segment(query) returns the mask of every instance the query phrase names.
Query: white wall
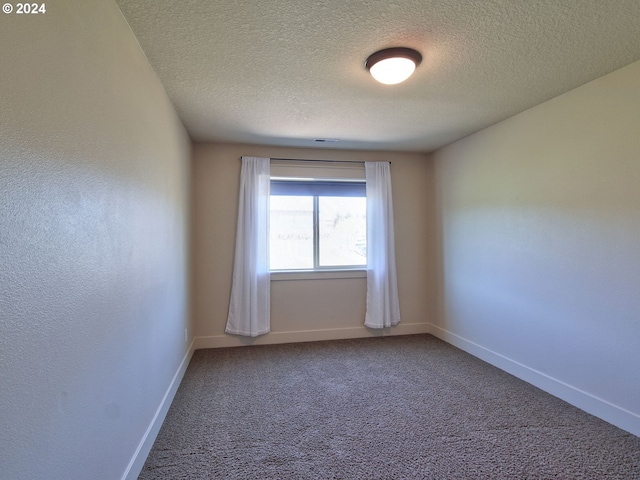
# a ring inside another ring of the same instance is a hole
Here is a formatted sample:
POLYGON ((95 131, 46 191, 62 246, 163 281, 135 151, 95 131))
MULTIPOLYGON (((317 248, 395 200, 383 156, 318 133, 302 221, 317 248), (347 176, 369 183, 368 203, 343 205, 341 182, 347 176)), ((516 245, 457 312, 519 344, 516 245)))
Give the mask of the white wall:
POLYGON ((442 149, 435 156, 442 266, 441 271, 438 320, 432 329, 436 334, 640 436, 640 61, 626 67, 442 149))
MULTIPOLYGON (((0 477, 10 479, 118 479, 124 475, 149 426, 188 350, 183 331, 188 327, 188 202, 190 142, 172 107, 114 2, 97 0, 58 0, 46 3, 46 15, 3 15, 0 19, 0 199, 0 477)), ((144 450, 130 472, 133 477, 145 455, 144 450)))
POLYGON ((282 281, 272 280, 271 315, 271 333, 251 340, 225 334, 224 329, 228 311, 234 254, 241 156, 263 156, 277 158, 391 161, 394 202, 397 266, 402 323, 383 333, 396 334, 425 332, 435 313, 435 233, 431 227, 434 223, 434 215, 425 215, 424 205, 434 205, 433 166, 422 154, 265 147, 245 145, 195 144, 194 149, 192 204, 193 212, 192 248, 195 261, 193 266, 194 312, 197 339, 196 347, 203 347, 358 337, 383 334, 364 327, 366 278, 282 281))

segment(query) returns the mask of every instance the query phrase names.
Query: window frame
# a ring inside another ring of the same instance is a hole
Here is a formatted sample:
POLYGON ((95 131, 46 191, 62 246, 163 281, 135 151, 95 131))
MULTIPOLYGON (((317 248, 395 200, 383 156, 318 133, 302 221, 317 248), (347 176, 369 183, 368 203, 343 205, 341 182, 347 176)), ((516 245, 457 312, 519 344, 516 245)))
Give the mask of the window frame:
POLYGON ((358 278, 366 276, 367 263, 355 265, 320 266, 320 210, 319 205, 321 197, 353 197, 366 198, 366 179, 354 178, 302 178, 271 175, 271 191, 270 196, 274 196, 274 190, 276 196, 298 196, 313 197, 313 217, 312 221, 313 235, 313 268, 287 269, 270 269, 271 278, 282 280, 293 280, 311 278, 317 279, 324 278, 358 278))

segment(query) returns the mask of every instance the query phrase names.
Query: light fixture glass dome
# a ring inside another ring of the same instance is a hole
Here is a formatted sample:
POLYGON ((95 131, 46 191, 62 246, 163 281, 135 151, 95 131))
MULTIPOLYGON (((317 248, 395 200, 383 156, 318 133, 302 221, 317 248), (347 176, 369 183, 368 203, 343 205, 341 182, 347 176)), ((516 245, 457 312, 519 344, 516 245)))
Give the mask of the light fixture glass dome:
POLYGON ((397 48, 391 48, 379 51, 371 55, 364 64, 376 81, 385 84, 396 84, 404 81, 411 76, 417 66, 421 63, 422 57, 420 53, 412 49, 399 47, 397 48))
POLYGON ((370 68, 370 73, 378 82, 389 85, 404 82, 415 70, 416 65, 411 59, 399 57, 382 60, 377 63, 370 68))

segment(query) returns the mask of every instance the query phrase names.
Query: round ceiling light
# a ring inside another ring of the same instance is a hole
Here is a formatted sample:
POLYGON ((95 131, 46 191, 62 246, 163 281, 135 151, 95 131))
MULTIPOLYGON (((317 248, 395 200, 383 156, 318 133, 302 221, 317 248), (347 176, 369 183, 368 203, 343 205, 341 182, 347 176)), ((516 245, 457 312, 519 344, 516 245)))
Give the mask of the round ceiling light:
POLYGON ((378 82, 389 85, 400 83, 404 81, 411 76, 415 69, 422 62, 422 56, 418 51, 408 48, 398 47, 381 50, 369 56, 365 63, 365 67, 378 82))

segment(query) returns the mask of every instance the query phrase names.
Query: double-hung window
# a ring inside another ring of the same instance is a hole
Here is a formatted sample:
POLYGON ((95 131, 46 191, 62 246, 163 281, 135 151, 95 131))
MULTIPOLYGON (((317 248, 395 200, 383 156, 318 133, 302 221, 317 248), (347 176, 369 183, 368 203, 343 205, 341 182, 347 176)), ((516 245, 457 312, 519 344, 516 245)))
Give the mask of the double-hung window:
POLYGON ((270 216, 270 271, 314 271, 366 269, 366 185, 364 180, 344 179, 292 178, 271 176, 270 216))

